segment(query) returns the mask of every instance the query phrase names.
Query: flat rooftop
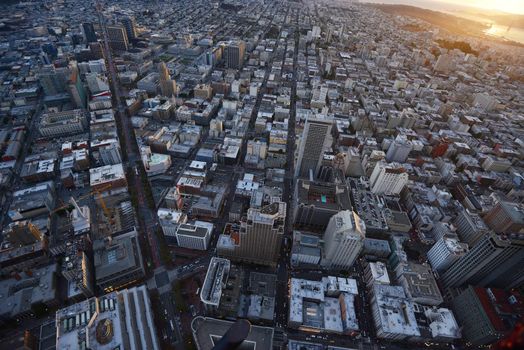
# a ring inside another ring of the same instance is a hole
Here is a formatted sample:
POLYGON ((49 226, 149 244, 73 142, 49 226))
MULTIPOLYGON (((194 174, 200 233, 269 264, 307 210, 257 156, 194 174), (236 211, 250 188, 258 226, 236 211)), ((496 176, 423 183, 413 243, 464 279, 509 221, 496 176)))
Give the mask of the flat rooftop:
POLYGON ((199 226, 197 222, 193 223, 188 223, 180 224, 176 232, 177 235, 191 236, 192 237, 203 238, 207 236, 212 229, 213 226, 212 223, 210 228, 207 224, 206 226, 200 225, 199 226))
POLYGON ((125 175, 124 170, 122 164, 117 164, 113 165, 109 165, 96 168, 90 168, 90 185, 93 186, 102 184, 108 182, 114 181, 120 179, 125 179, 125 175))
POLYGON ((5 316, 8 318, 30 311, 33 304, 50 302, 54 300, 56 296, 56 291, 55 287, 56 281, 56 275, 58 272, 58 267, 55 263, 41 268, 32 270, 31 274, 25 273, 19 273, 20 279, 11 278, 0 281, 0 316, 5 316))
POLYGON ((226 283, 231 265, 230 261, 228 259, 213 257, 209 265, 200 295, 200 298, 203 303, 215 306, 219 306, 220 301, 222 294, 222 290, 226 283))
POLYGON ((382 330, 386 333, 397 335, 402 335, 407 337, 414 336, 420 336, 420 332, 418 328, 415 316, 413 303, 406 296, 402 287, 398 286, 394 286, 375 284, 373 290, 375 297, 375 301, 372 305, 372 309, 378 308, 379 312, 373 312, 375 324, 380 324, 382 330))

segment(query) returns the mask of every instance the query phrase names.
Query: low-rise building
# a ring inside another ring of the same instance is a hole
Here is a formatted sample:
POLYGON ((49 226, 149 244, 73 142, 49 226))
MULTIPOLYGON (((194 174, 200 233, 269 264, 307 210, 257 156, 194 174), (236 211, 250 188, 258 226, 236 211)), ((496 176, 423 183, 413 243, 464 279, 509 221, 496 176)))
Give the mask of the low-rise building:
POLYGON ((187 215, 180 211, 174 209, 164 208, 158 208, 157 215, 165 237, 168 244, 175 244, 176 240, 176 233, 179 226, 187 222, 187 215))
POLYGON ((359 331, 354 305, 355 296, 358 292, 356 288, 356 281, 343 278, 329 277, 320 281, 315 281, 296 278, 291 278, 290 285, 290 300, 288 324, 290 327, 305 330, 328 332, 343 334, 350 334, 359 331))
POLYGON ((406 264, 402 263, 397 266, 395 270, 396 276, 399 284, 403 286, 406 295, 414 302, 425 305, 438 306, 443 302, 443 299, 431 269, 427 264, 423 264, 415 263, 410 261, 406 264))
POLYGON ((192 223, 183 223, 178 226, 176 233, 176 237, 178 246, 189 249, 203 250, 207 250, 209 245, 214 226, 212 223, 201 221, 196 221, 192 223))
POLYGON ((141 155, 145 170, 148 176, 160 175, 164 173, 168 170, 172 163, 170 155, 155 153, 151 152, 150 146, 142 146, 141 149, 141 155))
POLYGON ((320 238, 318 236, 298 231, 294 231, 293 236, 293 244, 291 252, 291 265, 297 266, 302 264, 307 265, 318 265, 322 256, 320 238))
POLYGON ((54 264, 46 266, 25 272, 26 273, 17 274, 13 277, 0 281, 0 324, 9 319, 16 317, 20 319, 33 313, 33 307, 39 305, 44 305, 48 307, 52 307, 58 304, 58 296, 56 288, 56 281, 58 270, 58 265, 54 264))
POLYGON ((396 340, 408 340, 413 337, 420 337, 420 333, 415 316, 413 302, 407 298, 403 288, 399 286, 395 286, 380 284, 374 284, 370 291, 372 295, 370 304, 371 304, 372 315, 376 331, 377 338, 396 340))
POLYGON ((424 313, 428 321, 429 325, 428 325, 431 332, 431 336, 435 341, 450 342, 461 338, 461 331, 459 326, 451 310, 444 308, 433 308, 427 309, 424 313))
POLYGON ((106 294, 100 297, 94 297, 56 311, 56 349, 128 349, 132 350, 145 349, 158 350, 160 346, 157 338, 151 304, 146 286, 142 286, 106 294))
POLYGON ((127 188, 127 182, 122 163, 118 164, 112 165, 106 165, 101 167, 95 168, 90 168, 90 185, 93 190, 105 191, 109 189, 113 190, 121 188, 127 188))
POLYGON ((224 258, 212 257, 206 275, 200 294, 200 298, 206 307, 214 309, 218 308, 222 294, 222 290, 226 285, 231 265, 230 261, 224 258))
POLYGON ((364 277, 368 288, 372 288, 373 284, 379 284, 388 285, 390 284, 390 280, 386 265, 382 262, 378 261, 379 262, 370 262, 365 266, 364 273, 364 277))
POLYGON ((36 217, 36 216, 50 213, 54 208, 55 196, 54 185, 52 181, 47 181, 49 182, 40 183, 34 186, 16 191, 13 194, 13 200, 9 208, 8 214, 11 220, 14 221, 36 217))

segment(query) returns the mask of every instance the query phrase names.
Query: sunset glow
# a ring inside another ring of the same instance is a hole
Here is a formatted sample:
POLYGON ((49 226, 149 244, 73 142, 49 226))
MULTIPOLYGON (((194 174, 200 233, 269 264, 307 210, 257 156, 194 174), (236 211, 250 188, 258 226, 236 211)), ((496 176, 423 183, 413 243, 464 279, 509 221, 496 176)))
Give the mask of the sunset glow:
POLYGON ((502 0, 498 1, 494 0, 443 0, 443 1, 460 5, 467 5, 481 8, 486 9, 492 9, 512 13, 524 14, 524 0, 502 0))

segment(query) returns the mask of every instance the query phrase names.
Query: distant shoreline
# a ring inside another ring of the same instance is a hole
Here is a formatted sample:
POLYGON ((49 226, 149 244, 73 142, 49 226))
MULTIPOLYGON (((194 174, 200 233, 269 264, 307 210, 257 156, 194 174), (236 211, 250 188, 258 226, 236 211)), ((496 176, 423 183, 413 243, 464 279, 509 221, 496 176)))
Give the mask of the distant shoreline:
POLYGON ((389 4, 379 3, 380 1, 374 2, 361 2, 363 5, 373 7, 392 14, 413 17, 427 22, 431 24, 442 28, 452 33, 462 35, 491 40, 497 43, 520 47, 524 47, 524 38, 510 39, 505 37, 497 32, 489 33, 490 26, 483 22, 452 14, 448 12, 439 11, 410 5, 398 4, 389 4))

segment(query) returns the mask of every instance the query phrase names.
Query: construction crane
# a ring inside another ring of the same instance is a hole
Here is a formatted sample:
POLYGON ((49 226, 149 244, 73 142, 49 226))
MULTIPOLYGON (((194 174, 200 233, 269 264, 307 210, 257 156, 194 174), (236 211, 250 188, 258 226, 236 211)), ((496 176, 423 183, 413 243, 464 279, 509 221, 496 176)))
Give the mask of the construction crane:
POLYGON ((111 215, 111 213, 107 207, 103 198, 101 194, 101 190, 92 191, 97 194, 98 199, 105 215, 111 226, 114 226, 114 221, 111 215))
POLYGON ((43 237, 39 229, 31 222, 29 222, 28 225, 29 230, 34 237, 39 241, 41 241, 43 237))
POLYGON ((101 194, 102 192, 111 188, 111 184, 106 185, 96 189, 94 189, 87 193, 77 198, 76 200, 72 197, 70 198, 69 203, 59 207, 52 211, 51 214, 61 211, 65 210, 69 210, 73 208, 80 210, 78 206, 77 201, 81 201, 81 200, 91 196, 96 195, 101 207, 102 207, 104 214, 112 226, 114 223, 111 213, 106 204, 101 194))

